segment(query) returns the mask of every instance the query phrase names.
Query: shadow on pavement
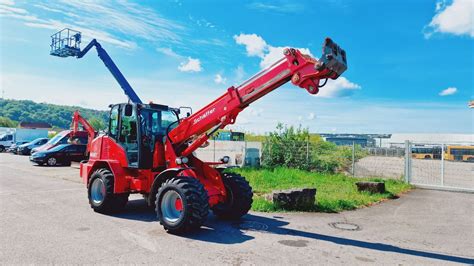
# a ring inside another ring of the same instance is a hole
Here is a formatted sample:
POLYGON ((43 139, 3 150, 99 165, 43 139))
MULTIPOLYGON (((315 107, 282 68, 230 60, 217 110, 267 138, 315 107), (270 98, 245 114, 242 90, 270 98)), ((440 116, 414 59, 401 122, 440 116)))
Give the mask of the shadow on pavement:
MULTIPOLYGON (((223 244, 236 244, 245 242, 256 238, 245 233, 251 231, 280 235, 290 235, 310 239, 329 242, 339 245, 358 247, 377 251, 397 253, 439 260, 459 263, 474 264, 474 259, 470 258, 409 249, 387 244, 370 242, 303 231, 283 227, 290 223, 276 218, 282 218, 283 217, 275 216, 271 218, 250 214, 246 215, 239 222, 225 221, 220 220, 215 216, 210 214, 204 226, 198 231, 179 236, 177 237, 187 238, 207 242, 223 244)), ((112 216, 119 218, 144 221, 148 222, 157 221, 154 210, 148 207, 143 200, 133 200, 129 202, 125 211, 112 216)))

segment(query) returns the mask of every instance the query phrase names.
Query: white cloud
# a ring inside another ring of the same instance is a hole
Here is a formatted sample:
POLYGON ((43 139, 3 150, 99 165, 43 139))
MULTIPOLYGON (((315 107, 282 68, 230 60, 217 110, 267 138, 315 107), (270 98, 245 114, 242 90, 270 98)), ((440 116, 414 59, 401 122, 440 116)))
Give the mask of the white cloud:
POLYGON ((175 22, 164 18, 153 10, 149 8, 125 1, 113 1, 109 2, 105 1, 100 2, 76 0, 63 0, 56 2, 37 1, 39 2, 32 6, 46 11, 55 13, 56 19, 44 19, 31 13, 34 9, 25 9, 16 7, 14 1, 2 0, 0 7, 0 16, 14 18, 24 22, 29 27, 50 29, 56 31, 66 27, 81 31, 84 37, 84 42, 88 39, 96 38, 100 41, 106 42, 124 48, 134 49, 138 45, 128 38, 137 38, 155 43, 180 43, 181 39, 180 35, 184 28, 181 24, 175 22), (118 38, 116 33, 121 33, 125 36, 131 36, 118 38))
MULTIPOLYGON (((283 52, 286 47, 275 47, 268 44, 266 42, 261 36, 254 34, 241 34, 233 36, 237 44, 244 45, 246 49, 247 55, 251 57, 256 56, 262 59, 260 63, 260 68, 265 68, 271 65, 280 59, 284 57, 283 52)), ((311 52, 306 48, 295 48, 306 54, 312 55, 311 52)))
POLYGON ((218 74, 216 74, 214 80, 215 83, 218 84, 225 84, 227 80, 226 78, 222 77, 222 75, 218 74))
POLYGON ((11 5, 9 6, 14 5, 14 1, 12 0, 0 0, 0 4, 3 5, 11 5))
POLYGON ((274 12, 281 13, 297 13, 303 11, 304 11, 305 7, 303 5, 291 3, 279 3, 277 4, 273 3, 269 3, 255 2, 247 5, 247 9, 248 8, 256 10, 269 12, 276 13, 274 12))
POLYGON ((179 24, 173 21, 164 18, 151 9, 144 6, 124 1, 99 2, 78 0, 62 0, 60 4, 54 6, 59 9, 73 10, 81 14, 80 21, 84 22, 91 27, 98 27, 111 30, 116 30, 128 35, 133 35, 145 39, 153 41, 161 40, 174 42, 181 41, 177 33, 184 28, 179 24))
POLYGON ((312 112, 311 111, 308 115, 307 119, 310 120, 314 120, 316 117, 314 113, 312 112))
POLYGON ((156 50, 161 53, 162 53, 171 57, 177 58, 181 58, 182 56, 173 51, 171 48, 157 48, 156 50))
POLYGON ((188 56, 187 61, 181 63, 177 70, 179 70, 183 72, 198 72, 202 71, 201 63, 199 59, 196 59, 189 57, 188 56))
POLYGON ((428 38, 435 32, 452 34, 457 35, 467 35, 474 38, 474 2, 471 0, 453 0, 451 5, 446 5, 446 1, 438 1, 436 4, 435 15, 429 24, 426 28, 425 37, 428 38))
POLYGON ((438 94, 441 96, 445 96, 452 95, 456 93, 457 93, 457 88, 453 87, 449 87, 449 88, 443 90, 438 94))
POLYGON ((318 94, 314 95, 316 97, 329 98, 342 97, 346 97, 351 95, 357 90, 361 88, 361 86, 350 81, 344 77, 339 77, 338 79, 334 80, 329 79, 324 87, 320 88, 318 94))
POLYGON ((9 12, 21 14, 27 14, 28 12, 24 9, 13 7, 12 5, 6 4, 1 4, 0 7, 0 12, 3 13, 7 13, 9 12))
POLYGON ((245 45, 248 57, 249 56, 257 56, 263 58, 265 52, 267 48, 267 45, 263 38, 255 34, 242 34, 238 35, 234 35, 234 37, 233 37, 237 44, 244 45, 245 45))
MULTIPOLYGON (((255 56, 261 58, 260 65, 262 69, 270 66, 280 59, 284 57, 283 52, 286 47, 277 47, 267 44, 263 38, 255 34, 241 34, 238 36, 234 36, 236 43, 239 44, 245 45, 248 57, 255 56), (255 45, 256 42, 260 45, 255 45)), ((356 90, 360 89, 361 86, 350 81, 343 77, 340 77, 336 80, 328 80, 327 84, 322 88, 320 90, 315 96, 324 98, 343 97, 349 96, 356 90)), ((295 48, 304 54, 314 57, 308 48, 295 48)))

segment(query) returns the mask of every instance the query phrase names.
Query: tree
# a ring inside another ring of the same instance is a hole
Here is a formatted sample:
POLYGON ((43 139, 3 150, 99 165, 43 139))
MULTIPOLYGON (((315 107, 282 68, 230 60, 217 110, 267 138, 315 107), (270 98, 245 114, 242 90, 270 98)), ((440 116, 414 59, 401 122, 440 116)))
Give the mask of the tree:
POLYGON ((97 117, 93 117, 88 120, 88 121, 91 126, 97 131, 104 130, 106 129, 106 125, 104 121, 101 119, 97 117))
POLYGON ((6 117, 0 116, 0 127, 7 127, 12 128, 17 127, 18 123, 18 122, 12 120, 6 117))
POLYGON ((66 129, 70 127, 72 115, 74 111, 78 110, 86 119, 95 117, 103 122, 107 120, 108 115, 108 111, 101 111, 74 106, 65 106, 42 103, 38 103, 27 100, 22 100, 0 99, 0 117, 5 117, 15 121, 44 122, 46 122, 57 128, 66 129))

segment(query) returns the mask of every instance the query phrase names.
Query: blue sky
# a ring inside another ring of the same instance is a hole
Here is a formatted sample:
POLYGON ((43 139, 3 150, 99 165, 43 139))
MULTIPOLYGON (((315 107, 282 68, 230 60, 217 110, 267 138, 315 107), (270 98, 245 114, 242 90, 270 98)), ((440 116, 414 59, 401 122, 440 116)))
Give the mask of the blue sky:
POLYGON ((329 36, 347 51, 349 68, 340 79, 328 83, 317 96, 310 95, 303 90, 288 84, 276 90, 252 105, 239 116, 234 129, 261 133, 273 130, 277 122, 306 127, 313 132, 370 133, 473 133, 474 112, 466 107, 469 100, 474 98, 474 5, 472 0, 436 1, 421 0, 377 1, 373 0, 357 1, 334 0, 290 1, 202 1, 198 4, 194 1, 32 1, 0 0, 0 54, 1 86, 7 98, 21 99, 102 109, 107 109, 108 104, 127 100, 118 86, 97 57, 94 51, 82 59, 49 57, 50 35, 66 26, 83 32, 83 47, 92 38, 98 38, 143 100, 177 106, 191 106, 196 110, 222 94, 227 87, 238 84, 281 56, 282 47, 296 47, 318 58, 324 37, 329 36))

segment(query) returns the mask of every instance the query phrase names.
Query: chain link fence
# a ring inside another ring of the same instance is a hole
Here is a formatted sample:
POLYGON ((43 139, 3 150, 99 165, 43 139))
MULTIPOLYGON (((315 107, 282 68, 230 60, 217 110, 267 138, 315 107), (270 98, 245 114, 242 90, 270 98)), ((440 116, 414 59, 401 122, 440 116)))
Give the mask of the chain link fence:
POLYGON ((200 158, 206 161, 217 161, 224 156, 231 156, 231 161, 229 165, 244 166, 260 166, 261 162, 266 159, 262 155, 272 156, 272 152, 285 155, 276 159, 277 164, 293 167, 301 166, 301 162, 308 165, 308 169, 313 171, 330 172, 331 168, 351 176, 363 178, 368 177, 403 179, 410 183, 420 187, 446 189, 451 190, 474 191, 474 144, 427 143, 406 141, 405 143, 392 143, 391 148, 363 148, 354 144, 350 146, 338 146, 337 151, 331 150, 325 151, 324 143, 315 144, 308 141, 271 146, 278 150, 268 150, 263 153, 264 145, 258 142, 212 141, 207 148, 199 149, 197 153, 200 158))

